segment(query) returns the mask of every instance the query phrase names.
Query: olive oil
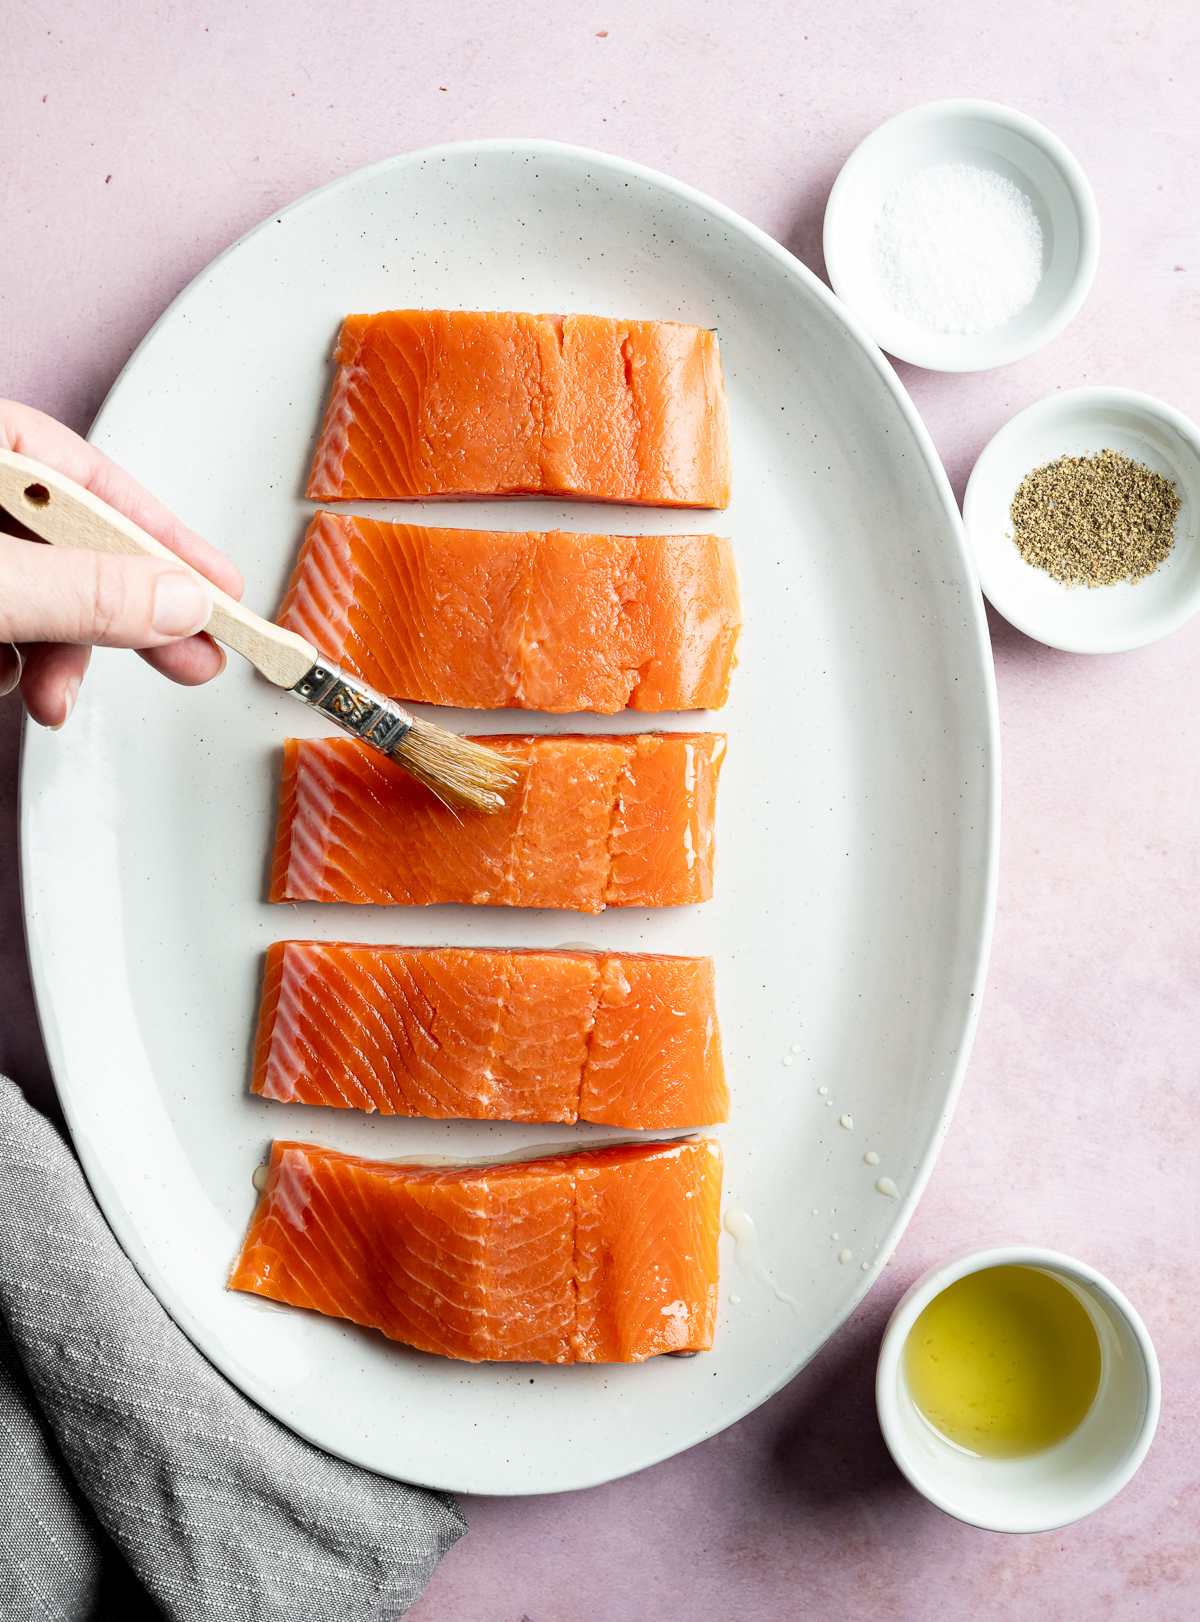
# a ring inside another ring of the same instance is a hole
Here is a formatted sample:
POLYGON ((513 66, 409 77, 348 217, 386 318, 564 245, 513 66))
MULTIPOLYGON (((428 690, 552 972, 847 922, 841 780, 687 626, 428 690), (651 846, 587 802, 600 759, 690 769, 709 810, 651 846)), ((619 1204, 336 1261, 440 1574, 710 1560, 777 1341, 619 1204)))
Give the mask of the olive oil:
POLYGON ((1100 1383, 1101 1361, 1100 1341, 1086 1309, 1072 1292, 1051 1274, 1025 1266, 1000 1266, 969 1274, 935 1296, 918 1318, 903 1348, 905 1373, 911 1397, 930 1424, 952 1442, 973 1454, 993 1458, 1019 1458, 1042 1452, 1068 1436, 1086 1416, 1100 1383))

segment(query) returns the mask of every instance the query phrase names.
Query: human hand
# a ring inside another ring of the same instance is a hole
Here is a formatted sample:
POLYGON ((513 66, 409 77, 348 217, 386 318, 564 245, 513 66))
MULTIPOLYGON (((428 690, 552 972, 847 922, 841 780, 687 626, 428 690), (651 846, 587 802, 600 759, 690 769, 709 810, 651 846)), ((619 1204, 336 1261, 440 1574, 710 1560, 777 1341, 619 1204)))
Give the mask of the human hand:
MULTIPOLYGON (((226 656, 209 636, 198 633, 212 612, 212 593, 191 575, 161 560, 56 548, 0 532, 0 644, 15 644, 19 657, 0 647, 8 659, 7 684, 0 669, 0 691, 9 692, 18 681, 29 716, 46 727, 62 727, 73 709, 93 645, 135 649, 154 668, 178 684, 199 685, 223 670, 226 656)), ((240 598, 244 586, 239 572, 226 558, 184 525, 126 473, 83 439, 40 411, 0 399, 0 446, 55 468, 126 516, 234 598, 240 598)), ((14 522, 11 527, 26 537, 29 533, 14 522)))

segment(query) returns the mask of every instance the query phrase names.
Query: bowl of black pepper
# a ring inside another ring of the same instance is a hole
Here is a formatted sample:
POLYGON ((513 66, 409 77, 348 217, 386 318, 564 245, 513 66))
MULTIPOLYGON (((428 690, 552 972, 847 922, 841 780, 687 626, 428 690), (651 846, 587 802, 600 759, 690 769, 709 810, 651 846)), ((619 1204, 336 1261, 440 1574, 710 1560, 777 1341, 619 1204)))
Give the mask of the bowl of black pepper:
POLYGON ((1200 430, 1177 410, 1149 396, 1121 388, 1097 387, 1058 392, 1019 413, 993 437, 974 466, 964 498, 964 523, 985 597, 1005 619, 1035 640, 1068 652, 1111 653, 1142 647, 1176 630, 1200 609, 1200 430))

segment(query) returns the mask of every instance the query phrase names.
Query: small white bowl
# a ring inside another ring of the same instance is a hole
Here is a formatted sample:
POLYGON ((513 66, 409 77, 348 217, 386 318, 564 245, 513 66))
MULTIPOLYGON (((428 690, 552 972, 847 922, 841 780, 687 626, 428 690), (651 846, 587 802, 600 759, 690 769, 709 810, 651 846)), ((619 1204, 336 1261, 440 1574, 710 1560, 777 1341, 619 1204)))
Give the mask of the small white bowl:
POLYGON ((1006 365, 1032 353, 1056 336, 1077 312, 1092 284, 1099 253, 1099 220, 1093 193, 1084 173, 1067 148, 1043 126, 1014 109, 984 101, 950 100, 919 106, 882 124, 857 147, 840 171, 829 198, 824 219, 824 254, 831 285, 885 351, 914 365, 945 372, 980 371, 1006 365), (918 326, 892 307, 871 270, 871 234, 886 196, 897 184, 929 166, 964 163, 996 172, 1013 182, 1030 200, 1044 238, 1043 277, 1031 302, 1001 326, 980 334, 937 333, 918 326))
POLYGON ((968 1252, 931 1269, 907 1291, 893 1313, 883 1339, 877 1368, 876 1397, 881 1429, 894 1460, 913 1486, 934 1504, 957 1519, 988 1530, 1017 1533, 1046 1531, 1073 1523, 1104 1505, 1131 1479, 1147 1453, 1157 1426, 1160 1404, 1160 1379, 1156 1353, 1140 1317, 1121 1293, 1091 1267, 1059 1253, 1032 1246, 1009 1246, 968 1252), (1022 1459, 993 1459, 974 1456, 945 1439, 923 1418, 910 1395, 904 1373, 903 1346, 918 1317, 933 1298, 962 1277, 988 1268, 1015 1265, 1037 1268, 1050 1273, 1067 1286, 1087 1310, 1101 1344, 1101 1381, 1091 1408, 1076 1430, 1050 1450, 1022 1459))
POLYGON ((984 594, 1005 619, 1036 640, 1068 652, 1109 653, 1146 646, 1182 626, 1200 607, 1200 430, 1174 408, 1136 391, 1106 387, 1091 387, 1055 393, 1015 416, 994 436, 975 463, 964 497, 964 523, 984 594), (1181 501, 1171 553, 1155 573, 1138 582, 1098 587, 1066 586, 1023 560, 1012 538, 1011 503, 1021 480, 1032 470, 1065 455, 1091 455, 1107 447, 1116 450, 1173 480, 1181 501))

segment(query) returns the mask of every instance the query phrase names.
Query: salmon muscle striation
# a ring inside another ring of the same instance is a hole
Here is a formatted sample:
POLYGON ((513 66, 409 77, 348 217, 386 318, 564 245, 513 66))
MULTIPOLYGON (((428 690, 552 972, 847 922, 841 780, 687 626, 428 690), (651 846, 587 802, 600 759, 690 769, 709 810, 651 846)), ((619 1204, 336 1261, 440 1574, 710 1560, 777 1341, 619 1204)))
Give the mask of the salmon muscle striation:
POLYGON ((715 796, 726 740, 720 733, 685 733, 620 736, 492 736, 476 739, 509 759, 521 774, 503 809, 492 814, 451 811, 385 755, 349 738, 286 740, 269 898, 273 901, 318 901, 418 905, 449 903, 559 908, 596 914, 609 906, 657 907, 706 901, 713 888, 715 796))
POLYGON ((622 1146, 522 1162, 446 1169, 372 1161, 309 1144, 275 1141, 265 1186, 229 1287, 352 1321, 422 1351, 470 1361, 635 1362, 667 1352, 706 1350, 712 1346, 717 1296, 722 1153, 715 1139, 622 1146))
POLYGON ((623 321, 597 316, 431 310, 401 310, 346 316, 335 353, 338 366, 306 493, 315 500, 390 499, 541 494, 676 507, 725 508, 731 499, 727 414, 718 342, 711 330, 668 322, 623 321))
POLYGON ((726 1121, 729 1103, 722 1060, 711 959, 660 955, 385 946, 288 940, 268 949, 251 1091, 277 1101, 360 1109, 390 1115, 541 1122, 587 1120, 629 1129, 666 1130, 726 1121))
POLYGON ((475 531, 396 524, 322 512, 311 523, 277 622, 311 641, 324 656, 382 692, 411 701, 478 709, 511 707, 552 712, 716 709, 725 703, 742 620, 737 576, 729 540, 705 534, 636 537, 592 534, 475 531))

